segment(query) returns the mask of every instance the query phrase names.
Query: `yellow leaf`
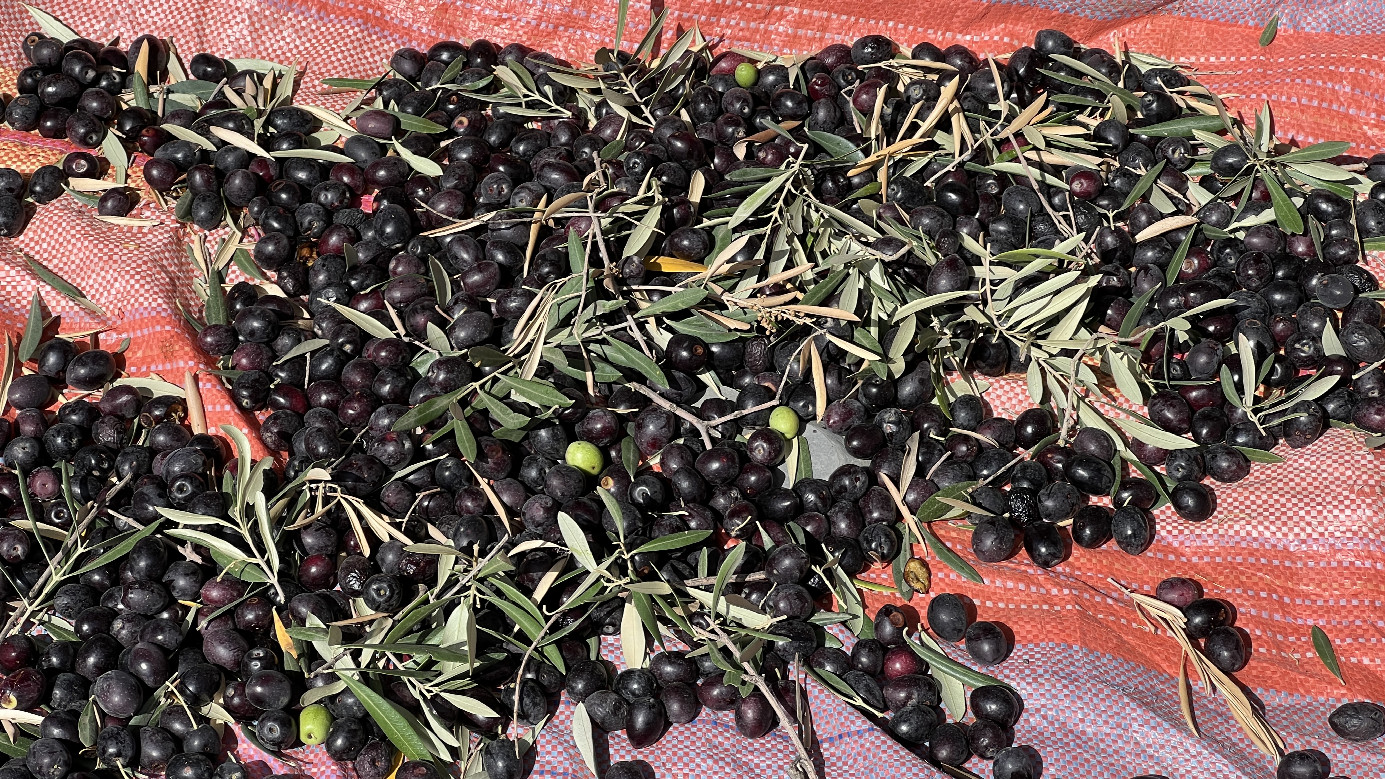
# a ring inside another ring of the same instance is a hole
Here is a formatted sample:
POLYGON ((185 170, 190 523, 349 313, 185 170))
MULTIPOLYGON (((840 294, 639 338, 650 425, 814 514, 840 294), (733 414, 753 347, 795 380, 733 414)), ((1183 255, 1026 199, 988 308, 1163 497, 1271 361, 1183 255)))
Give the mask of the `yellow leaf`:
POLYGON ((815 404, 818 421, 821 421, 828 405, 826 389, 825 372, 821 356, 815 341, 809 339, 811 366, 815 395, 815 404))
POLYGON ((277 611, 272 612, 275 631, 278 642, 281 648, 296 659, 298 658, 298 653, 293 640, 288 634, 284 625, 277 611))
POLYGON ((394 755, 392 767, 387 779, 397 779, 397 773, 404 761, 403 754, 397 750, 394 750, 394 755))
POLYGON ((707 266, 701 264, 665 256, 652 256, 644 259, 644 264, 647 269, 666 272, 684 272, 701 273, 708 270, 707 266))

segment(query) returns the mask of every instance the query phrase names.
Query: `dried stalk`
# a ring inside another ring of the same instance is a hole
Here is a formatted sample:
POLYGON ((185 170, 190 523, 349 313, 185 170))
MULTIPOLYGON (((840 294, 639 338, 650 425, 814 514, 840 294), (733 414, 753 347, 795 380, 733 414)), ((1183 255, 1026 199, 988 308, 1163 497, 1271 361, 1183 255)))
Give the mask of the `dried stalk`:
MULTIPOLYGON (((1195 668, 1207 687, 1222 697, 1247 736, 1256 747, 1277 760, 1284 753, 1285 745, 1284 741, 1247 697, 1235 680, 1219 669, 1196 647, 1186 633, 1186 620, 1181 611, 1155 598, 1135 593, 1112 578, 1107 580, 1131 598, 1138 613, 1147 620, 1151 620, 1160 626, 1179 643, 1186 658, 1191 658, 1195 668)), ((1190 702, 1184 716, 1191 713, 1190 702)))
POLYGON ((689 412, 668 401, 651 389, 641 384, 631 383, 627 385, 647 397, 657 405, 687 421, 697 429, 706 447, 712 448, 710 429, 745 416, 779 405, 782 399, 782 394, 787 382, 787 374, 795 361, 812 342, 811 335, 799 349, 799 353, 792 358, 782 373, 778 388, 773 399, 746 409, 742 409, 709 421, 700 420, 689 412))

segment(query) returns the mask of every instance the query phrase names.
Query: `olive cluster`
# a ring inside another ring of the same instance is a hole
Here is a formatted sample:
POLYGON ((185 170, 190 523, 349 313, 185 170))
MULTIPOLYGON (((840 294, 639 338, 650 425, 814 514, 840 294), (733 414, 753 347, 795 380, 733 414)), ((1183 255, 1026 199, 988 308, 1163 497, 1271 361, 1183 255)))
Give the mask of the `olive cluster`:
MULTIPOLYGON (((310 613, 330 618, 330 609, 350 609, 340 590, 326 607, 316 593, 336 584, 331 566, 324 574, 312 552, 336 546, 330 530, 315 525, 299 534, 306 553, 296 584, 287 572, 280 599, 214 567, 205 550, 191 552, 169 536, 140 531, 158 522, 189 528, 208 525, 234 542, 241 539, 227 522, 231 496, 220 490, 226 451, 222 439, 188 430, 186 401, 172 395, 145 397, 134 386, 110 383, 116 374, 115 356, 101 349, 78 350, 71 341, 57 337, 39 345, 32 356, 33 370, 13 379, 6 399, 18 412, 0 428, 6 440, 0 490, 10 523, 0 530, 0 552, 7 585, 26 595, 40 591, 58 569, 45 636, 9 635, 0 645, 0 707, 43 714, 26 755, 1 768, 15 779, 61 779, 88 771, 132 771, 198 779, 245 779, 244 768, 225 759, 220 720, 211 716, 213 702, 246 725, 257 745, 277 751, 301 744, 323 744, 334 758, 357 761, 365 777, 371 754, 392 769, 393 752, 379 758, 386 737, 349 689, 311 706, 299 705, 302 694, 332 681, 329 675, 308 675, 288 665, 273 631, 276 609, 298 625, 310 613), (79 535, 88 550, 68 565, 26 527, 30 516, 54 530, 79 535), (75 525, 72 508, 98 505, 87 524, 75 525), (81 394, 49 411, 58 389, 81 394)), ((406 762, 401 770, 412 779, 437 777, 433 765, 406 762)), ((265 491, 278 489, 273 471, 265 473, 265 491)))
MULTIPOLYGON (((1186 621, 1184 629, 1188 638, 1200 643, 1200 651, 1218 669, 1229 675, 1240 670, 1249 662, 1250 648, 1248 633, 1235 626, 1236 614, 1234 606, 1224 600, 1205 597, 1202 586, 1194 580, 1184 577, 1169 577, 1156 586, 1155 597, 1181 611, 1186 621)), ((1351 741, 1367 741, 1379 737, 1385 730, 1385 709, 1370 703, 1349 703, 1338 708, 1329 718, 1329 726, 1340 736, 1351 741)), ((1319 749, 1289 751, 1279 759, 1276 775, 1277 779, 1328 779, 1331 772, 1329 758, 1319 749)))
POLYGON ((1183 577, 1171 577, 1158 583, 1155 595, 1158 599, 1182 611, 1186 621, 1185 632, 1190 639, 1201 642, 1202 652, 1215 667, 1228 674, 1242 670, 1249 660, 1250 647, 1245 631, 1235 627, 1235 608, 1224 600, 1205 597, 1201 585, 1194 580, 1183 577))
MULTIPOLYGON (((134 140, 144 128, 159 121, 155 112, 121 102, 134 85, 134 74, 142 57, 146 64, 145 83, 166 74, 170 53, 166 42, 148 34, 137 38, 126 48, 77 37, 66 42, 36 31, 25 37, 21 50, 30 64, 19 72, 15 84, 16 95, 4 104, 4 122, 13 129, 26 132, 35 131, 44 138, 63 139, 82 149, 99 149, 112 127, 124 138, 134 140)), ((30 216, 24 198, 43 205, 63 195, 70 178, 99 179, 103 174, 100 158, 81 150, 66 156, 61 165, 44 165, 33 172, 27 179, 11 168, 0 168, 0 235, 13 236, 22 231, 30 216)), ((116 187, 103 192, 97 212, 104 216, 126 216, 136 202, 136 193, 128 187, 116 187)))
MULTIPOLYGON (((373 91, 386 108, 365 111, 341 150, 351 161, 253 157, 223 146, 236 165, 222 165, 189 143, 154 172, 156 188, 199 170, 264 231, 253 258, 285 295, 236 284, 226 295, 228 322, 208 324, 198 342, 234 373, 232 393, 243 409, 271 409, 259 433, 268 448, 289 454, 288 479, 326 461, 337 480, 422 539, 430 523, 460 550, 478 554, 539 539, 564 544, 557 515, 571 516, 599 554, 621 536, 628 548, 687 530, 718 531, 750 542, 738 573, 765 572, 766 579, 733 588, 783 623, 769 663, 820 651, 824 633, 807 621, 830 588, 817 567, 831 560, 850 576, 901 554, 897 506, 878 476, 901 482, 909 436, 921 434, 902 501, 914 512, 937 491, 973 482, 973 550, 986 563, 1009 559, 1021 549, 1044 568, 1067 557, 1066 532, 1080 548, 1115 543, 1133 555, 1150 547, 1161 486, 1124 474, 1117 441, 1099 428, 1080 429, 1063 439, 1051 413, 1037 408, 1011 420, 991 416, 975 395, 936 405, 931 367, 924 363, 894 381, 867 375, 853 387, 855 358, 828 340, 805 332, 714 341, 679 332, 655 356, 669 382, 650 386, 666 404, 614 382, 588 387, 580 376, 543 363, 536 372, 573 402, 545 419, 507 430, 502 409, 439 416, 411 430, 395 430, 403 415, 437 397, 463 391, 494 368, 460 356, 507 345, 538 291, 568 273, 567 233, 588 231, 591 220, 576 216, 557 229, 502 217, 467 231, 434 230, 508 208, 532 208, 580 190, 581 179, 600 172, 612 183, 597 208, 616 209, 650 176, 670 199, 656 253, 694 262, 706 259, 713 243, 685 194, 691 173, 700 173, 712 193, 735 189, 723 176, 747 166, 775 166, 802 152, 806 136, 759 142, 752 162, 733 155, 731 147, 770 123, 805 120, 804 129, 857 138, 846 104, 887 94, 882 122, 901 121, 915 104, 929 111, 942 78, 900 83, 885 69, 861 70, 893 54, 893 44, 871 35, 854 46, 832 46, 807 63, 801 92, 776 65, 758 67, 727 54, 687 87, 692 124, 657 105, 653 129, 629 129, 616 111, 598 105, 588 129, 572 119, 527 123, 432 80, 465 56, 456 84, 478 84, 489 66, 514 63, 542 82, 554 60, 520 46, 438 44, 426 53, 402 49, 373 91), (860 461, 821 478, 781 486, 775 472, 800 424, 816 416, 816 391, 797 359, 810 337, 824 355, 825 424, 860 461), (478 432, 475 457, 465 459, 453 436, 435 434, 450 422, 478 432), (737 397, 699 400, 698 373, 713 372, 737 397), (659 469, 626 470, 620 445, 628 433, 642 459, 657 457, 659 469), (441 177, 419 171, 399 149, 445 163, 441 177), (460 354, 430 359, 430 327, 460 354), (719 441, 705 446, 693 425, 670 404, 705 422, 719 441), (442 131, 406 130, 398 113, 424 117, 442 131), (795 415, 790 426, 770 424, 776 399, 795 415), (437 263, 454 293, 445 301, 430 278, 437 263), (398 337, 383 337, 342 307, 365 315, 398 337), (599 485, 616 500, 615 512, 591 491, 599 485), (619 138, 624 149, 616 159, 599 154, 619 138), (519 533, 501 518, 502 510, 522 519, 519 533), (294 351, 310 340, 327 341, 306 354, 294 351), (1110 494, 1113 508, 1089 502, 1110 494)), ((1092 132, 1120 161, 1114 172, 1072 171, 1069 191, 1037 189, 1024 180, 930 168, 891 179, 892 215, 929 238, 945 257, 934 266, 903 266, 931 294, 967 286, 976 258, 960 246, 962 235, 987 239, 993 251, 1058 244, 1050 209, 1068 210, 1102 253, 1102 317, 1133 308, 1133 277, 1158 281, 1182 235, 1167 235, 1163 266, 1130 237, 1158 219, 1152 205, 1121 206, 1142 172, 1173 158, 1160 182, 1174 189, 1193 152, 1187 141, 1141 137, 1139 127, 1169 119, 1177 71, 1141 73, 1131 66, 1119 74, 1146 93, 1145 115, 1092 132)), ((1196 449, 1161 450, 1133 442, 1141 461, 1165 466, 1169 500, 1184 518, 1201 522, 1214 512, 1215 496, 1203 481, 1240 481, 1251 464, 1239 447, 1269 449, 1278 426, 1259 426, 1225 402, 1219 385, 1179 385, 1150 399, 1150 420, 1172 433, 1190 433, 1197 402, 1196 449)), ((343 510, 321 516, 333 544, 304 540, 299 584, 314 591, 337 586, 375 611, 397 611, 434 575, 435 558, 389 541, 367 556, 343 510)), ((653 685, 643 695, 600 695, 590 708, 596 722, 646 744, 683 713, 653 685)), ((1004 87, 1025 103, 1037 88, 1081 95, 1080 88, 1031 73, 1067 67, 1051 57, 1080 53, 1047 31, 1008 64, 1004 87)), ((721 559, 718 545, 631 555, 636 575, 682 583, 721 559)), ((983 115, 989 74, 966 49, 922 46, 911 57, 949 63, 966 82, 964 100, 983 115)), ((291 148, 318 127, 306 111, 280 106, 255 140, 268 149, 291 148)), ((497 708, 514 698, 530 722, 542 717, 559 685, 536 678, 502 681, 497 708)), ((988 375, 1025 367, 1027 355, 1000 341, 980 341, 969 366, 988 375)), ((975 659, 993 663, 1009 652, 1002 630, 983 621, 966 628, 975 659)), ((620 263, 617 284, 647 287, 652 302, 681 275, 651 276, 641 261, 620 263)), ((559 557, 549 548, 525 552, 516 579, 534 593, 559 557)), ((815 185, 822 198, 836 203, 868 183, 829 169, 815 185)), ((1176 342, 1146 349, 1159 381, 1179 382, 1176 342)), ((1202 303, 1163 296, 1140 317, 1148 327, 1202 303)), ((609 635, 620 630, 620 603, 610 600, 587 615, 591 630, 609 635)), ((912 709, 894 728, 904 741, 921 744, 919 722, 928 718, 912 709)), ((490 753, 498 776, 513 759, 502 739, 490 753)), ((1239 381, 1240 360, 1229 351, 1216 357, 1239 381)), ((496 733, 501 721, 448 711, 496 733)), ((351 615, 319 597, 323 620, 351 615)), ((397 684, 395 701, 416 710, 423 705, 397 684)), ((1085 50, 1084 63, 1106 67, 1101 50, 1085 50)), ((1235 321, 1224 335, 1233 342, 1248 331, 1235 321)), ((544 82, 556 101, 567 95, 562 84, 544 82)), ((1283 422, 1297 432, 1309 414, 1283 422)), ((1322 427, 1293 438, 1311 442, 1322 427)))
POLYGON ((51 614, 12 614, 7 631, 37 618, 48 632, 34 636, 10 633, 0 644, 0 708, 42 714, 26 754, 0 768, 8 777, 56 779, 94 769, 184 776, 194 779, 244 779, 240 765, 223 762, 221 735, 199 711, 219 693, 226 669, 213 634, 200 637, 188 604, 199 600, 199 591, 215 584, 218 571, 197 555, 180 554, 171 540, 141 530, 166 520, 165 509, 216 522, 227 517, 228 496, 219 490, 226 455, 222 439, 189 430, 187 401, 174 395, 146 396, 132 385, 110 384, 117 374, 117 356, 101 348, 80 349, 61 336, 38 344, 25 371, 10 382, 6 400, 17 412, 0 425, 6 471, 0 475, 0 492, 8 522, 0 531, 6 598, 50 605, 51 614), (67 540, 60 546, 31 528, 48 528, 67 540))

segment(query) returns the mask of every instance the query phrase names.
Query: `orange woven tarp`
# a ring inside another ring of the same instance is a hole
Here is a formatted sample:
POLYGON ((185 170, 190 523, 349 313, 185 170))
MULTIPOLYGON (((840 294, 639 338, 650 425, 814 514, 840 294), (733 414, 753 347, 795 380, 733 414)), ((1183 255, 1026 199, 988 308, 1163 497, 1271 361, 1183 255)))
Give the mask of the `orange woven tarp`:
MULTIPOLYGON (((1050 777, 1126 777, 1145 772, 1181 777, 1272 777, 1273 761, 1253 749, 1223 706, 1194 684, 1201 740, 1183 726, 1176 690, 1179 654, 1170 638, 1152 637, 1108 577, 1147 593, 1165 575, 1195 576, 1212 595, 1233 601, 1253 642, 1253 661, 1237 677, 1260 699, 1290 748, 1317 747, 1331 755, 1337 775, 1385 777, 1385 758, 1377 746, 1351 745, 1330 735, 1325 715, 1344 699, 1385 700, 1382 602, 1385 598, 1385 502, 1381 488, 1385 465, 1352 435, 1332 431, 1310 449, 1286 452, 1287 464, 1256 467, 1246 482, 1218 489, 1221 508, 1213 522, 1194 526, 1160 511, 1157 542, 1142 558, 1115 550, 1081 551, 1053 571, 1040 572, 1026 562, 979 567, 988 584, 971 586, 936 562, 934 591, 962 591, 977 601, 983 618, 1008 624, 1019 644, 1011 660, 995 670, 1024 691, 1027 707, 1017 738, 1040 749, 1050 777), (1344 688, 1315 658, 1308 631, 1315 624, 1332 636, 1349 686, 1344 688)), ((1238 96, 1229 105, 1247 115, 1269 99, 1281 139, 1352 141, 1363 156, 1385 145, 1385 3, 1369 0, 1282 5, 1254 0, 1215 3, 1132 0, 901 3, 801 1, 791 4, 690 1, 670 6, 668 30, 695 25, 729 45, 780 51, 810 51, 869 32, 887 34, 901 42, 965 43, 981 54, 1002 54, 1028 42, 1039 27, 1064 28, 1082 43, 1151 52, 1199 67, 1204 84, 1238 96), (1281 18, 1278 36, 1267 49, 1257 45, 1263 25, 1277 12, 1281 18)), ((184 57, 200 51, 306 64, 302 99, 311 99, 319 78, 374 75, 394 48, 450 38, 520 41, 577 60, 613 40, 615 2, 386 2, 382 0, 210 0, 206 2, 46 0, 37 4, 83 34, 102 40, 151 32, 174 38, 184 57)), ((124 368, 135 376, 156 372, 179 384, 186 369, 208 368, 176 306, 198 310, 185 244, 191 233, 148 203, 138 213, 162 221, 157 227, 116 227, 94 219, 90 210, 66 197, 41 208, 21 238, 0 241, 0 326, 14 337, 21 330, 31 294, 38 289, 66 332, 105 328, 99 339, 109 348, 130 337, 124 368), (72 282, 105 310, 104 317, 83 310, 39 282, 27 263, 37 261, 72 282)), ((777 735, 752 744, 735 736, 728 717, 705 713, 695 724, 675 728, 657 747, 635 753, 620 735, 610 738, 611 759, 645 758, 662 777, 781 777, 793 750, 777 735)), ((845 707, 815 690, 813 713, 828 776, 937 776, 845 707)), ((536 775, 591 777, 566 730, 572 708, 566 703, 540 740, 536 775)), ((66 145, 0 130, 0 163, 27 171, 61 158, 66 145)), ((11 83, 22 61, 17 42, 34 26, 20 3, 4 0, 0 7, 0 77, 11 83)), ((200 383, 211 422, 253 426, 211 376, 200 383)), ((1000 381, 987 396, 998 410, 1016 411, 1025 404, 1023 386, 1000 381)), ((314 748, 304 770, 316 776, 338 775, 339 769, 314 748)), ((637 2, 630 7, 632 36, 641 33, 650 8, 637 2)), ((967 549, 964 533, 942 531, 952 548, 967 549)))

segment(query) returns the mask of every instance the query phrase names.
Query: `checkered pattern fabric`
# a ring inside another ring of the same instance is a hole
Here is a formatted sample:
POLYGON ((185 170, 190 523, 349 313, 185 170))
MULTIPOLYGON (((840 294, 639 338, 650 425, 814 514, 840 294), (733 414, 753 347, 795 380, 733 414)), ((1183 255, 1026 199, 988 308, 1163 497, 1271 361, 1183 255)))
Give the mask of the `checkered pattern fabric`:
MULTIPOLYGON (((1325 716, 1347 698, 1385 701, 1385 603, 1385 464, 1355 437, 1335 430, 1307 450, 1288 451, 1283 465, 1258 466, 1242 484, 1220 487, 1217 519, 1195 526, 1161 510, 1156 544, 1138 559, 1113 548, 1081 551, 1048 573, 1022 562, 978 566, 988 584, 972 586, 934 561, 934 592, 961 591, 977 601, 983 618, 1005 623, 1018 639, 1012 659, 994 670, 1022 690, 1027 705, 1017 736, 1043 753, 1046 776, 1121 779, 1142 773, 1214 779, 1268 779, 1274 766, 1241 735, 1225 706, 1194 685, 1201 740, 1183 726, 1175 686, 1179 653, 1170 638, 1152 637, 1108 577, 1147 593, 1167 575, 1195 576, 1212 595, 1232 601, 1253 641, 1253 661, 1237 678, 1261 701, 1291 748, 1319 747, 1333 757, 1334 773, 1360 778, 1385 776, 1385 757, 1377 745, 1351 745, 1330 735, 1325 716), (1308 634, 1314 624, 1332 636, 1350 688, 1343 687, 1316 660, 1308 634)), ((982 54, 1002 54, 1030 41, 1036 28, 1061 27, 1086 44, 1153 52, 1197 66, 1209 87, 1237 95, 1229 105, 1249 115, 1266 99, 1274 103, 1279 136, 1302 142, 1349 139, 1364 156, 1385 145, 1385 11, 1379 0, 1341 0, 1286 5, 1249 0, 1132 0, 914 3, 795 0, 789 3, 691 0, 670 6, 669 34, 696 24, 729 46, 804 52, 870 32, 887 34, 901 42, 965 43, 982 54), (1275 12, 1281 16, 1278 38, 1266 49, 1256 44, 1262 27, 1275 12)), ((319 78, 374 75, 394 48, 447 38, 517 40, 578 60, 613 39, 616 2, 319 0, 94 3, 89 0, 39 0, 37 4, 91 38, 128 40, 146 31, 172 37, 185 57, 201 50, 305 65, 303 99, 313 99, 319 78)), ((157 227, 114 226, 94 219, 91 210, 66 197, 40 208, 22 237, 0 241, 0 327, 16 339, 35 288, 67 332, 104 328, 99 341, 109 348, 130 337, 123 368, 136 376, 156 372, 179 384, 185 369, 209 368, 178 309, 197 310, 185 246, 193 231, 146 202, 137 214, 159 220, 157 227), (104 308, 105 316, 92 315, 43 285, 29 267, 36 261, 75 284, 104 308)), ((729 714, 705 712, 694 723, 676 727, 654 747, 635 751, 620 734, 609 738, 609 759, 645 759, 660 779, 781 778, 794 750, 778 732, 753 743, 739 737, 729 714)), ((811 706, 827 777, 940 777, 856 713, 810 682, 811 706)), ((539 740, 535 775, 591 779, 569 733, 572 704, 566 701, 539 740)), ((289 772, 334 779, 352 774, 315 746, 276 759, 241 742, 236 751, 258 775, 289 772)), ((0 129, 0 163, 27 171, 62 158, 66 144, 0 129)), ((0 78, 10 83, 23 63, 17 42, 35 26, 17 0, 0 0, 0 78)), ((214 376, 201 377, 209 421, 253 430, 255 418, 237 412, 214 376)), ((999 380, 986 397, 997 410, 1016 411, 1027 405, 1023 384, 999 380)), ((631 3, 632 37, 641 34, 650 5, 631 3)), ((965 532, 943 528, 942 539, 968 556, 965 532)), ((886 599, 870 596, 871 611, 886 599)))

